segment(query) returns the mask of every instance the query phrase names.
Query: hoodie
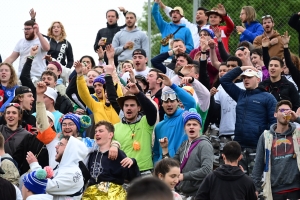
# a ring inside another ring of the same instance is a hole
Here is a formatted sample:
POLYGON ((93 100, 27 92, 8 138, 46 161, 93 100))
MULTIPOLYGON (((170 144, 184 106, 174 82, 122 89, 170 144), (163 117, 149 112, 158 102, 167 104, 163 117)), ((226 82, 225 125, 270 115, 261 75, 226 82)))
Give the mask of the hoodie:
POLYGON ((221 165, 221 166, 207 176, 201 184, 195 197, 195 200, 212 200, 216 199, 221 200, 233 199, 248 200, 257 200, 256 192, 254 184, 251 178, 246 175, 238 166, 225 165, 221 165))
POLYGON ((1 132, 4 138, 4 141, 6 141, 4 145, 5 152, 10 155, 13 155, 19 145, 27 134, 31 134, 30 133, 20 126, 14 131, 13 131, 5 125, 0 125, 0 134, 1 132))
POLYGON ((53 200, 53 196, 48 194, 35 194, 37 195, 32 195, 26 198, 26 200, 53 200))
MULTIPOLYGON (((272 192, 274 193, 295 188, 300 188, 300 184, 299 179, 300 173, 297 164, 297 160, 293 157, 295 153, 294 150, 293 140, 292 138, 293 134, 296 130, 296 126, 292 123, 289 123, 289 129, 285 132, 280 134, 275 132, 278 124, 273 124, 270 128, 270 132, 273 136, 273 142, 271 150, 271 184, 272 192)), ((252 177, 254 181, 257 190, 261 189, 261 178, 264 170, 265 164, 265 141, 264 134, 262 134, 259 139, 257 146, 256 157, 254 168, 252 172, 252 177)))
POLYGON ((191 142, 191 143, 187 140, 183 142, 173 158, 181 163, 183 161, 184 157, 188 152, 191 145, 198 140, 201 140, 197 145, 192 151, 188 160, 185 166, 181 172, 183 175, 183 180, 175 187, 185 195, 190 196, 195 196, 196 193, 200 185, 206 176, 212 171, 213 167, 213 148, 207 136, 201 136, 191 142))
MULTIPOLYGON (((54 175, 52 179, 48 179, 46 190, 47 193, 53 195, 53 200, 66 200, 64 199, 80 200, 82 195, 84 184, 83 176, 81 171, 78 165, 79 161, 83 161, 88 154, 88 150, 84 143, 77 139, 71 136, 66 146, 60 162, 57 166, 54 171, 54 175)), ((34 171, 42 167, 36 162, 30 164, 31 171, 34 171)))
POLYGON ((115 34, 115 35, 112 42, 112 46, 114 47, 115 51, 115 55, 118 55, 118 61, 121 62, 132 59, 132 54, 135 49, 141 49, 145 50, 147 56, 149 56, 149 43, 147 35, 143 32, 137 28, 132 29, 134 30, 129 31, 128 32, 127 27, 125 27, 115 34), (123 49, 124 45, 130 41, 134 42, 134 45, 132 49, 123 49))
POLYGON ((244 24, 246 28, 244 32, 240 34, 240 42, 245 41, 249 41, 247 42, 253 43, 253 40, 258 36, 262 34, 263 34, 264 30, 262 25, 257 21, 252 21, 250 24, 246 23, 244 23, 244 24))

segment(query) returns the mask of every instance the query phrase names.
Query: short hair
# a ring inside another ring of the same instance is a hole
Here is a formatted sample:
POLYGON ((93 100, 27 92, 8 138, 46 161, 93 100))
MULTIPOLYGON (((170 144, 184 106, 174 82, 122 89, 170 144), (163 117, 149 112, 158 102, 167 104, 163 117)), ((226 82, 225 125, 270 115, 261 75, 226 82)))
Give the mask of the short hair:
MULTIPOLYGON (((148 75, 150 72, 156 72, 157 76, 157 80, 159 78, 163 79, 163 77, 158 73, 164 73, 158 69, 154 68, 153 68, 149 71, 148 75)), ((160 85, 161 87, 162 85, 162 81, 160 85)))
POLYGON ((250 42, 246 41, 243 41, 239 43, 237 47, 239 47, 243 46, 248 48, 250 52, 253 48, 254 48, 252 44, 250 42))
POLYGON ((81 63, 84 58, 89 58, 91 62, 91 66, 92 64, 91 68, 92 68, 96 65, 94 60, 93 57, 92 57, 88 55, 84 55, 86 56, 82 56, 80 60, 81 63))
POLYGON ((259 55, 261 58, 263 55, 263 53, 261 48, 255 48, 250 51, 250 55, 255 54, 259 55))
POLYGON ((235 141, 231 141, 229 142, 224 146, 223 151, 224 156, 225 154, 226 160, 227 160, 231 162, 236 162, 240 156, 242 152, 241 149, 241 147, 239 143, 235 141))
POLYGON ((0 150, 4 150, 4 146, 5 140, 3 135, 2 134, 1 132, 0 134, 0 150))
POLYGON ((284 63, 282 59, 276 56, 272 56, 274 57, 271 57, 269 63, 273 60, 279 61, 281 69, 284 65, 284 63))
POLYGON ((173 200, 173 195, 170 188, 163 182, 157 178, 151 177, 145 177, 147 178, 137 179, 129 188, 127 194, 127 200, 139 200, 143 199, 144 200, 151 200, 155 199, 164 200, 173 200))
POLYGON ((134 69, 134 65, 132 60, 125 60, 125 61, 121 63, 121 68, 123 68, 123 66, 126 62, 127 63, 131 64, 134 69))
POLYGON ((69 141, 69 140, 71 136, 62 136, 61 140, 62 139, 66 139, 65 140, 69 141))
POLYGON ((228 61, 236 61, 237 62, 239 67, 243 66, 242 65, 242 63, 241 59, 235 56, 231 56, 226 60, 226 64, 228 61))
POLYGON ((17 75, 14 68, 11 64, 7 63, 0 63, 0 67, 4 65, 8 66, 10 70, 10 75, 11 73, 7 86, 7 88, 12 88, 17 85, 18 79, 17 75))
POLYGON ((179 38, 176 39, 175 40, 174 38, 173 43, 175 42, 179 42, 179 41, 183 43, 184 44, 185 44, 183 40, 179 38))
POLYGON ((170 158, 165 158, 161 160, 156 164, 154 171, 154 174, 157 178, 160 173, 164 176, 169 172, 172 167, 176 167, 180 168, 179 162, 177 160, 170 158))
POLYGON ((60 25, 61 29, 61 37, 59 41, 60 42, 64 41, 66 38, 67 37, 64 26, 63 25, 60 21, 54 21, 48 29, 48 31, 47 36, 53 39, 55 38, 52 33, 52 29, 55 23, 58 23, 60 25))
POLYGON ((104 127, 109 131, 107 132, 111 132, 114 133, 115 129, 113 125, 112 123, 111 125, 111 123, 107 121, 102 120, 98 122, 95 124, 95 129, 98 127, 104 125, 102 126, 106 126, 104 127))
POLYGON ((127 15, 130 14, 134 15, 135 19, 136 18, 136 14, 133 12, 129 11, 125 14, 127 15))
POLYGON ((180 53, 176 55, 176 60, 180 57, 184 57, 188 62, 188 64, 193 64, 193 60, 192 59, 188 54, 184 53, 180 53))
POLYGON ((201 73, 200 72, 200 69, 198 65, 194 64, 192 64, 194 68, 194 72, 197 74, 201 73))
POLYGON ((275 109, 275 112, 278 112, 279 107, 282 105, 288 105, 292 110, 292 103, 288 100, 282 100, 278 102, 275 109))
POLYGON ((33 20, 29 20, 25 22, 24 25, 27 26, 32 26, 33 27, 35 23, 33 20))
POLYGON ((54 78, 55 82, 56 82, 58 78, 56 74, 53 72, 49 70, 44 71, 41 75, 41 79, 42 81, 42 77, 45 75, 52 76, 54 78))
POLYGON ((246 19, 247 23, 249 24, 254 21, 256 21, 256 17, 257 17, 255 9, 251 6, 245 6, 241 8, 245 11, 246 19))
POLYGON ((227 66, 227 63, 225 62, 221 62, 219 66, 219 67, 224 65, 227 66))
POLYGON ((197 11, 201 10, 205 11, 203 12, 205 13, 209 10, 203 7, 199 7, 197 10, 197 11))
POLYGON ((117 11, 113 9, 109 9, 108 11, 107 9, 106 16, 107 17, 108 12, 115 12, 117 20, 119 17, 119 15, 117 11))

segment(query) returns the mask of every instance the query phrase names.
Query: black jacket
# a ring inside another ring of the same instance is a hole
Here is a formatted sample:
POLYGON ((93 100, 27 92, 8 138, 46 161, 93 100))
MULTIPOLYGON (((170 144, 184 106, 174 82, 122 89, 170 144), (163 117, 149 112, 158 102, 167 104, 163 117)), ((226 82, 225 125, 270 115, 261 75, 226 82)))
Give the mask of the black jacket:
POLYGON ((58 94, 55 104, 55 110, 57 110, 64 114, 66 114, 70 112, 73 112, 73 107, 71 102, 67 97, 60 95, 59 91, 58 94))
POLYGON ((151 96, 152 100, 156 102, 158 105, 159 117, 159 121, 161 121, 165 118, 164 117, 165 112, 162 106, 162 102, 161 97, 162 93, 162 89, 161 89, 157 91, 157 93, 152 96, 151 94, 151 96))
POLYGON ((50 45, 50 49, 47 54, 50 55, 51 55, 51 57, 55 59, 60 63, 68 68, 71 68, 73 65, 74 61, 72 47, 68 40, 64 40, 61 42, 57 42, 52 38, 47 37, 49 36, 45 36, 48 40, 50 45), (67 58, 67 62, 66 64, 66 60, 67 58))
POLYGON ((21 175, 28 171, 30 168, 26 159, 27 152, 30 151, 35 155, 39 155, 37 157, 38 162, 42 167, 42 168, 49 165, 49 158, 47 149, 45 145, 36 138, 36 135, 33 135, 29 134, 28 136, 27 134, 17 148, 14 154, 12 155, 14 160, 18 163, 19 170, 21 175))
POLYGON ((299 22, 300 16, 299 17, 298 13, 294 14, 293 14, 289 20, 288 25, 289 23, 289 26, 296 30, 298 32, 299 48, 299 57, 300 55, 300 20, 299 22))
POLYGON ((0 199, 15 199, 17 198, 16 194, 16 190, 13 184, 7 180, 1 177, 0 178, 0 189, 1 187, 0 194, 0 199))
MULTIPOLYGON (((36 127, 36 120, 35 116, 32 115, 30 111, 25 110, 21 111, 23 112, 22 116, 21 123, 22 128, 26 129, 29 132, 31 132, 31 127, 36 127)), ((1 116, 0 121, 0 125, 6 125, 6 122, 3 116, 2 118, 1 116)))
POLYGON ((226 165, 222 165, 211 173, 205 178, 200 186, 194 200, 227 200, 231 199, 248 200, 257 200, 256 191, 254 184, 251 178, 246 175, 239 167, 235 166, 226 165))
POLYGON ((300 99, 298 92, 293 83, 289 81, 283 76, 281 76, 281 78, 279 81, 272 83, 269 77, 268 79, 267 79, 260 83, 259 86, 260 87, 264 88, 267 92, 271 93, 276 99, 278 102, 282 100, 289 100, 292 104, 293 108, 292 108, 295 113, 300 105, 299 99, 300 99))

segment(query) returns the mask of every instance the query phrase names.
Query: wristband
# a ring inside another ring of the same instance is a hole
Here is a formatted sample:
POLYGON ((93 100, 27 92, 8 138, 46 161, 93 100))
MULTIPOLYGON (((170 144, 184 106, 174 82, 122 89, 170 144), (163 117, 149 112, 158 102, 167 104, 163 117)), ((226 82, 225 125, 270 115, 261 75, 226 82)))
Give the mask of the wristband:
POLYGON ((205 52, 201 51, 201 54, 206 54, 206 50, 205 52))
POLYGON ((35 56, 28 56, 27 58, 31 59, 32 60, 33 60, 35 56))

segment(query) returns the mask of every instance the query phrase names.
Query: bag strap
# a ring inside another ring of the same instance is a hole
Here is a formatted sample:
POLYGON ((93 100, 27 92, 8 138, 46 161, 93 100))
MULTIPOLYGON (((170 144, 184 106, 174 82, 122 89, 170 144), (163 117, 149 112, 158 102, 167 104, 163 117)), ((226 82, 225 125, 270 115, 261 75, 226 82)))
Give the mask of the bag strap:
POLYGON ((17 132, 17 131, 14 133, 9 137, 5 140, 4 144, 10 140, 17 132))
POLYGON ((172 35, 174 36, 182 27, 183 29, 183 26, 180 26, 172 35))
POLYGON ((189 149, 187 156, 184 156, 184 158, 180 166, 180 170, 182 171, 185 166, 186 165, 191 153, 193 150, 198 144, 199 143, 203 140, 198 140, 192 144, 189 149))

